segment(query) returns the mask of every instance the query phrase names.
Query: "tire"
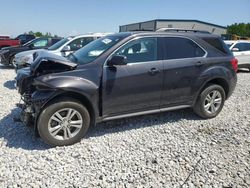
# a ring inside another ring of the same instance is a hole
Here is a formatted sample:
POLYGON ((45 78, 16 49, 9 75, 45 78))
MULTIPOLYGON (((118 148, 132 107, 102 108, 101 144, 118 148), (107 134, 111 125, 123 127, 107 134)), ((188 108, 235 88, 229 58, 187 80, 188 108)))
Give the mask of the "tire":
POLYGON ((220 112, 222 109, 223 108, 226 96, 224 90, 220 85, 212 84, 213 85, 208 85, 200 94, 193 109, 196 114, 201 117, 207 119, 216 117, 220 112))
POLYGON ((15 55, 14 57, 13 55, 10 59, 10 63, 9 61, 10 65, 10 67, 11 65, 14 69, 16 66, 14 62, 15 55))
POLYGON ((85 106, 84 106, 78 101, 70 99, 63 100, 58 100, 53 102, 49 104, 43 109, 38 118, 37 125, 38 132, 41 138, 48 144, 52 146, 62 146, 71 145, 75 143, 80 141, 81 139, 86 133, 90 125, 90 116, 88 111, 85 106), (66 117, 66 116, 70 117, 72 115, 71 119, 66 117), (67 132, 70 131, 70 135, 69 132, 67 132))

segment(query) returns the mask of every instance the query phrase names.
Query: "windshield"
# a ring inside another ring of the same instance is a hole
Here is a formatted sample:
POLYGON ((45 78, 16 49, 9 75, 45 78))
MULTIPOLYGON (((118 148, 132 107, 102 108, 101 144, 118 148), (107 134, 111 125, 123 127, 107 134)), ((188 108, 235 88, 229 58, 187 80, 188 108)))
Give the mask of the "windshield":
POLYGON ((227 47, 230 48, 233 44, 234 43, 226 43, 227 47))
POLYGON ((50 50, 56 50, 66 43, 70 40, 72 39, 70 38, 66 38, 62 39, 47 49, 50 50))
POLYGON ((123 35, 109 35, 111 36, 107 36, 94 41, 88 44, 84 47, 80 49, 74 53, 68 56, 69 59, 74 62, 78 64, 85 64, 89 63, 93 61, 100 56, 109 49, 120 41, 127 36, 123 35))
POLYGON ((30 44, 35 42, 38 38, 34 39, 22 45, 24 46, 28 46, 30 44))

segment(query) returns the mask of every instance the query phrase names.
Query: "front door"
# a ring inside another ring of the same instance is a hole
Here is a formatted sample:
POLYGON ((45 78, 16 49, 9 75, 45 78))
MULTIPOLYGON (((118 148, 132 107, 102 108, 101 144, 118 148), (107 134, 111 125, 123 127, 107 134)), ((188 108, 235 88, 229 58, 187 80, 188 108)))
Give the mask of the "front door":
POLYGON ((129 42, 116 51, 113 55, 121 55, 126 56, 127 60, 126 65, 116 66, 110 67, 105 65, 103 73, 103 88, 102 92, 103 100, 102 98, 103 106, 103 116, 106 117, 129 113, 132 113, 140 111, 145 111, 159 108, 161 95, 163 84, 162 61, 158 60, 157 43, 157 38, 146 37, 133 40, 129 42))

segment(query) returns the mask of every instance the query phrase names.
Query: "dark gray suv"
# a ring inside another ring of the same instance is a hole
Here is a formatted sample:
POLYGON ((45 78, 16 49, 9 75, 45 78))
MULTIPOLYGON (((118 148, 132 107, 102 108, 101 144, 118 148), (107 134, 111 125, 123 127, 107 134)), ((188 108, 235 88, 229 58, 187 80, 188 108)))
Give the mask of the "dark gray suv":
POLYGON ((139 115, 186 108, 193 108, 196 113, 203 118, 212 118, 218 115, 222 109, 224 102, 232 93, 236 85, 237 78, 236 74, 237 68, 237 61, 220 38, 215 35, 200 33, 158 32, 134 32, 110 35, 92 42, 83 48, 77 51, 66 58, 43 52, 34 54, 34 62, 31 67, 19 70, 16 77, 18 90, 24 102, 20 107, 22 108, 21 118, 25 124, 34 126, 36 133, 41 136, 44 141, 53 146, 70 145, 80 140, 85 134, 90 126, 99 122, 139 115))

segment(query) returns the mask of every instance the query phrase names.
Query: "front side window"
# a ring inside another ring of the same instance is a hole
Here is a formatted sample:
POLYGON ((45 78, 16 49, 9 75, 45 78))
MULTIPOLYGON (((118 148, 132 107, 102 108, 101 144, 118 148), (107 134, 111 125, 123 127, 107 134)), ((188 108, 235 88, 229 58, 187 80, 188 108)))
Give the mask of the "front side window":
POLYGON ((245 48, 246 51, 250 51, 250 43, 246 43, 245 48))
POLYGON ((176 37, 167 37, 165 38, 164 55, 165 59, 175 59, 190 58, 199 57, 203 57, 205 54, 204 50, 201 49, 196 43, 191 40, 186 38, 176 37))
POLYGON ((74 51, 75 51, 83 47, 94 40, 94 38, 92 37, 82 37, 84 38, 80 38, 76 39, 70 43, 69 44, 71 50, 74 51))
POLYGON ((237 43, 234 47, 234 48, 238 48, 240 52, 241 51, 246 51, 250 50, 250 43, 246 43, 242 42, 243 43, 237 43))
POLYGON ((144 38, 140 39, 134 40, 130 42, 117 51, 114 55, 121 55, 126 56, 126 61, 127 63, 146 62, 153 61, 157 60, 157 38, 144 38))
POLYGON ((46 39, 42 39, 38 40, 33 43, 34 47, 46 47, 48 43, 48 40, 46 39))

